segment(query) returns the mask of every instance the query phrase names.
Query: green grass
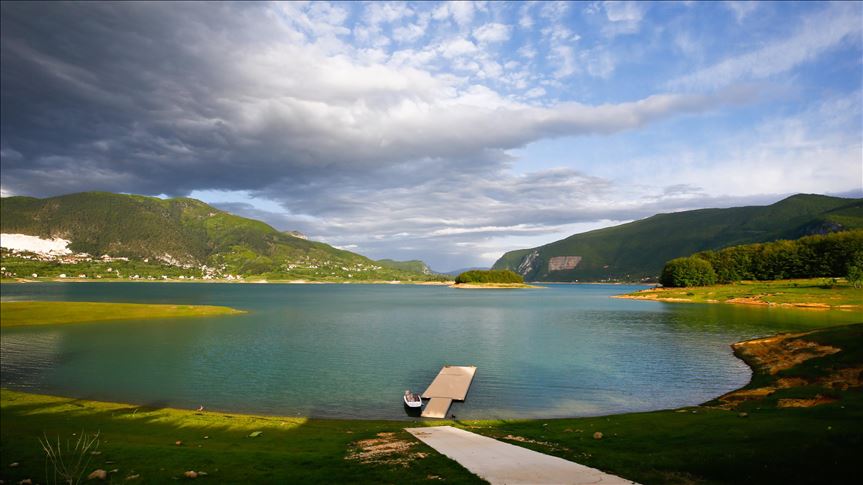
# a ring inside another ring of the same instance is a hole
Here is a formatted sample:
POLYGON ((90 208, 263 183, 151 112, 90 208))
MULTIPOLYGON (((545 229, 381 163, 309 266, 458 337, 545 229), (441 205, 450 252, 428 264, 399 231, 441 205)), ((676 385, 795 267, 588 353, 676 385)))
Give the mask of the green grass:
POLYGON ((2 327, 112 321, 120 320, 170 318, 226 315, 237 314, 245 312, 227 307, 204 305, 142 304, 122 303, 67 302, 3 302, 0 306, 0 323, 2 327))
POLYGON ((813 279, 762 281, 746 281, 730 284, 701 287, 679 288, 659 288, 639 291, 623 296, 632 298, 707 303, 733 303, 748 299, 753 303, 763 302, 770 304, 778 304, 804 306, 849 307, 863 307, 863 289, 854 287, 845 281, 826 278, 815 278, 813 279))
POLYGON ((427 454, 404 465, 366 463, 345 459, 356 441, 376 438, 378 433, 395 432, 398 439, 413 441, 403 429, 406 423, 379 421, 346 421, 256 416, 157 408, 59 398, 1 390, 0 409, 3 425, 0 431, 0 475, 7 484, 27 478, 43 483, 45 476, 45 458, 36 438, 43 436, 65 438, 80 432, 100 432, 100 455, 94 456, 86 473, 98 468, 118 470, 113 481, 120 483, 129 475, 139 474, 141 478, 128 483, 168 483, 188 470, 206 471, 208 481, 215 483, 401 483, 414 480, 424 481, 430 475, 446 477, 446 483, 483 483, 463 468, 420 443, 411 446, 410 452, 427 454), (19 467, 9 468, 11 462, 19 462, 19 467), (252 439, 250 433, 263 432, 252 439))
MULTIPOLYGON (((40 482, 44 476, 44 455, 36 439, 42 435, 67 437, 82 432, 101 432, 100 455, 94 456, 89 468, 117 469, 115 483, 134 473, 141 476, 131 483, 165 483, 187 470, 206 471, 208 479, 218 483, 335 483, 400 483, 444 479, 446 483, 479 483, 469 472, 410 437, 402 430, 415 422, 304 419, 201 412, 86 401, 1 390, 0 395, 0 476, 8 484, 27 478, 40 482), (396 458, 422 453, 402 463, 364 462, 347 459, 359 440, 375 439, 379 433, 394 433, 395 438, 414 445, 396 458), (263 431, 257 438, 248 437, 254 431, 263 431)), ((777 408, 776 397, 744 403, 747 414, 705 406, 661 411, 575 419, 467 421, 427 421, 428 425, 449 424, 590 466, 646 484, 715 483, 853 483, 859 476, 859 457, 863 449, 863 391, 858 387, 844 390, 799 388, 782 389, 782 395, 829 392, 835 402, 809 408, 777 408), (595 431, 604 435, 594 440, 595 431)), ((785 371, 789 375, 814 375, 837 369, 859 367, 863 361, 863 324, 817 330, 804 338, 843 349, 838 353, 813 359, 785 371)), ((756 367, 754 381, 764 381, 761 371, 756 367)))

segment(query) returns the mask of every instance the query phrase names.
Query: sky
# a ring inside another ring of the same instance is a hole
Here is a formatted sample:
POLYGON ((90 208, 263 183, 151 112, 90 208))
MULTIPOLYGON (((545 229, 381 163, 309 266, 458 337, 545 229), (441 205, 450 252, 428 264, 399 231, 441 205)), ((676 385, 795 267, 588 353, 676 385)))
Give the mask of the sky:
POLYGON ((0 157, 2 195, 48 196, 95 190, 173 197, 191 196, 237 214, 258 219, 373 258, 422 259, 438 270, 490 265, 506 251, 545 244, 576 233, 668 212, 699 208, 770 204, 796 192, 861 196, 863 182, 863 3, 676 2, 238 3, 28 3, 2 2, 0 157))

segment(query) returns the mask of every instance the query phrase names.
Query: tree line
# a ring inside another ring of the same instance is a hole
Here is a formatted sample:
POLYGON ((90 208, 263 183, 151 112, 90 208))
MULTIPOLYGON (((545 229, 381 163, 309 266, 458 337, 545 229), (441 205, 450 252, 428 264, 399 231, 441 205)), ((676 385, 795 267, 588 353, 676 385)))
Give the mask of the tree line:
POLYGON ((714 251, 703 251, 688 257, 678 258, 668 261, 663 269, 660 279, 661 285, 671 287, 702 286, 729 283, 744 280, 767 280, 822 277, 845 277, 856 286, 863 284, 863 229, 822 235, 807 236, 796 240, 782 240, 773 242, 734 246, 714 251))

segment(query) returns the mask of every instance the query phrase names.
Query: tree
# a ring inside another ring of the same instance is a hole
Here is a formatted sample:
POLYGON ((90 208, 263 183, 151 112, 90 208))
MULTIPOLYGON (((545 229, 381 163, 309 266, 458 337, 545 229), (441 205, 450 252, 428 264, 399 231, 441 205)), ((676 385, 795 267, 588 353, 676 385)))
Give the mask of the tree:
POLYGON ((660 282, 663 286, 670 287, 708 286, 716 283, 717 279, 716 273, 711 264, 707 260, 694 256, 677 258, 666 263, 660 278, 660 282))

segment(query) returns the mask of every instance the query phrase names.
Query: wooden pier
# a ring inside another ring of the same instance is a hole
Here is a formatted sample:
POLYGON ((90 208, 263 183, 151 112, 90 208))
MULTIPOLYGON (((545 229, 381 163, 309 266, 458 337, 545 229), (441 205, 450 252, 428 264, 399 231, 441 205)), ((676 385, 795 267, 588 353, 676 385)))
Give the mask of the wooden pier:
POLYGON ((448 365, 443 367, 439 373, 426 390, 422 393, 421 397, 429 400, 422 413, 421 417, 438 418, 445 418, 453 400, 464 401, 469 389, 476 371, 476 366, 452 366, 448 365))

